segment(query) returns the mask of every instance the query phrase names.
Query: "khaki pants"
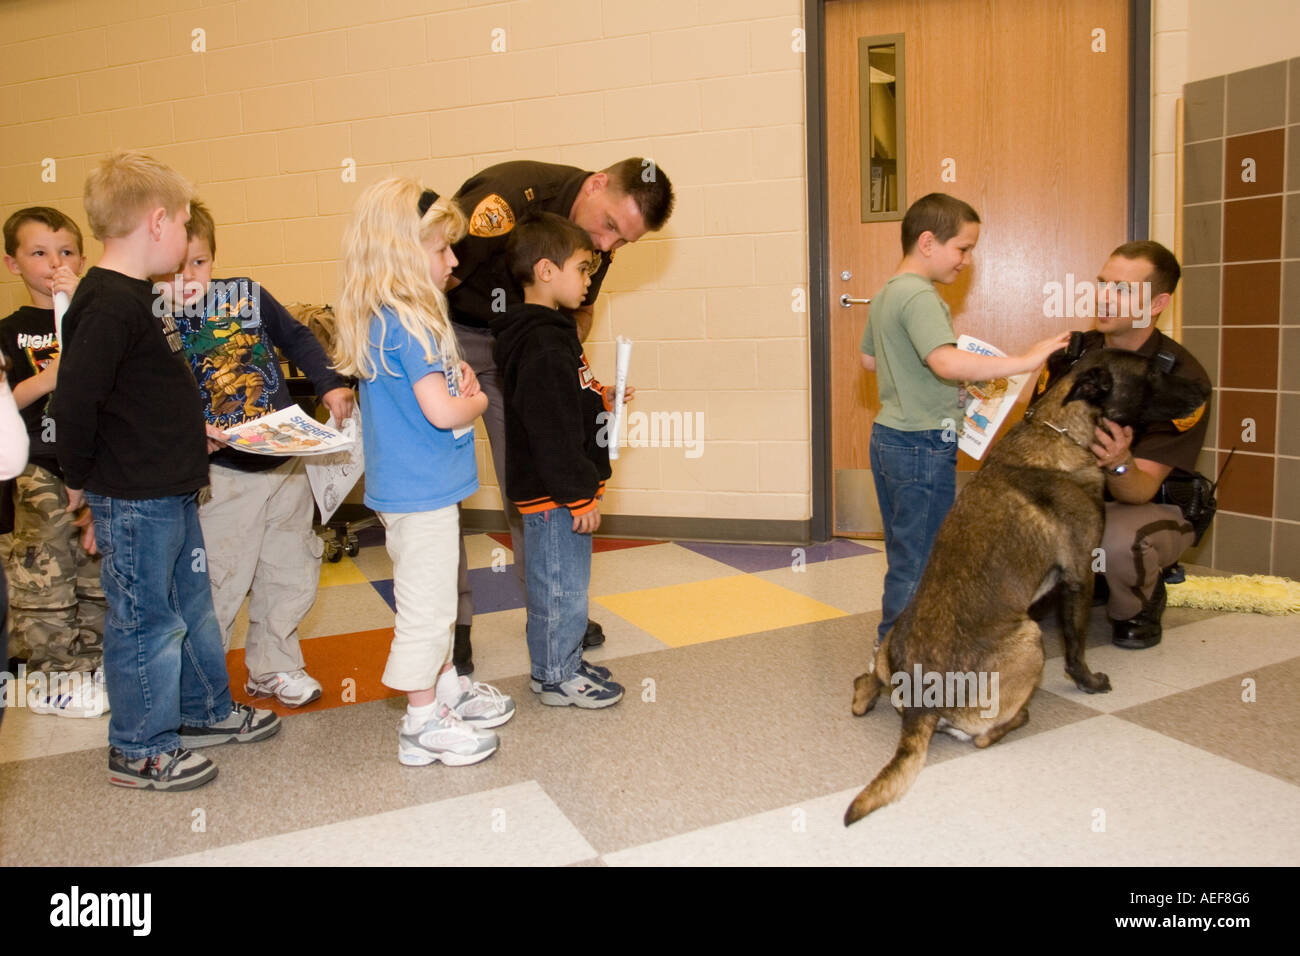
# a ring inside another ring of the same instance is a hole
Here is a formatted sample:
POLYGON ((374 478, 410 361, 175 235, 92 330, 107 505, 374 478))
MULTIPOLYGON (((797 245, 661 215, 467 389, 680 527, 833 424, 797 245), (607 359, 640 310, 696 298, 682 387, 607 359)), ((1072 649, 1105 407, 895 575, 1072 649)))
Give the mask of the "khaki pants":
POLYGON ((458 509, 454 504, 434 511, 407 513, 379 513, 385 528, 386 547, 393 564, 393 580, 396 609, 394 635, 382 680, 385 685, 396 690, 411 692, 435 688, 439 672, 451 660, 457 604, 456 576, 453 570, 459 533, 458 509))
POLYGON ((1106 560, 1105 572, 1110 591, 1107 613, 1111 620, 1129 620, 1136 616, 1151 597, 1163 570, 1176 563, 1193 541, 1195 531, 1176 506, 1150 503, 1141 505, 1106 502, 1102 546, 1106 560))
POLYGON ((210 496, 199 511, 216 614, 225 649, 229 650, 234 622, 245 597, 249 595, 249 624, 244 657, 251 678, 260 679, 281 672, 291 672, 304 667, 297 627, 315 602, 323 544, 312 528, 312 496, 302 458, 291 458, 274 468, 263 472, 246 472, 213 463, 210 470, 210 496))
POLYGON ((9 584, 11 654, 28 657, 28 672, 94 671, 102 667, 105 600, 100 581, 101 559, 87 554, 80 546, 79 532, 66 510, 68 501, 65 483, 49 471, 30 463, 14 481, 15 516, 6 568, 9 584))

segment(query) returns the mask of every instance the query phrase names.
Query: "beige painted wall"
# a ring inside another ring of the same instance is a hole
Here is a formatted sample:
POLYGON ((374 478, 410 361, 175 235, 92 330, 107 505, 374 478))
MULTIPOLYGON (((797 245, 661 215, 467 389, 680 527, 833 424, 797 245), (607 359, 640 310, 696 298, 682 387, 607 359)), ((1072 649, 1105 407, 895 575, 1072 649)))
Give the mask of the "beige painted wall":
MULTIPOLYGON (((34 202, 58 206, 86 227, 79 196, 88 166, 112 148, 143 148, 193 178, 218 220, 217 274, 251 274, 283 301, 331 301, 336 292, 338 247, 348 212, 363 186, 388 174, 410 175, 448 193, 479 168, 515 157, 599 167, 632 154, 653 157, 671 178, 678 194, 678 210, 666 230, 618 253, 601 297, 588 353, 601 376, 612 382, 614 336, 635 340, 631 381, 642 389, 632 409, 705 413, 703 455, 688 459, 683 448, 627 448, 616 467, 607 507, 620 514, 799 519, 810 516, 807 314, 792 311, 792 288, 807 285, 802 53, 792 50, 792 32, 800 27, 800 0, 475 0, 8 0, 0 4, 0 214, 34 202), (355 161, 356 183, 343 182, 341 163, 355 161), (46 158, 55 160, 55 182, 41 181, 46 158), (198 29, 204 30, 205 52, 193 51, 198 29)), ((481 490, 467 505, 493 508, 500 500, 480 441, 481 490)), ((22 286, 5 272, 0 288, 0 315, 25 302, 22 286)))

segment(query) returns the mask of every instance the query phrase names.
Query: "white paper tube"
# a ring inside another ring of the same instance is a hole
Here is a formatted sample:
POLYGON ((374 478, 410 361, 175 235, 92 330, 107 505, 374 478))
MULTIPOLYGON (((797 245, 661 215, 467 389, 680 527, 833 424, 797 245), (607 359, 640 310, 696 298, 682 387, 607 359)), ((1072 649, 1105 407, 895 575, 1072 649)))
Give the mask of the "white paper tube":
POLYGON ((70 299, 67 293, 62 291, 56 291, 53 296, 56 345, 61 353, 62 349, 62 322, 70 303, 70 299))
POLYGON ((609 458, 615 461, 619 456, 619 447, 621 430, 624 413, 624 398, 633 341, 618 335, 616 351, 615 390, 613 417, 609 445, 609 458))

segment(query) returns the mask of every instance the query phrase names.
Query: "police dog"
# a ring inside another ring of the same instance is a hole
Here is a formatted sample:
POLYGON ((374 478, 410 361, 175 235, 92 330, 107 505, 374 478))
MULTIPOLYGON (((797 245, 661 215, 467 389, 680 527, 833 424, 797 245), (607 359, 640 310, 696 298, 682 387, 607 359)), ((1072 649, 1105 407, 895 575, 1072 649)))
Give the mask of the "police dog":
POLYGON ((1108 676, 1090 671, 1085 661, 1085 643, 1093 589, 1092 562, 1102 536, 1104 475, 1089 447, 1101 417, 1141 430, 1146 424, 1189 415, 1208 398, 1200 384, 1164 373, 1152 360, 1125 350, 1103 349, 1088 353, 1050 387, 1022 421, 993 446, 986 462, 960 494, 939 531, 916 594, 879 647, 872 670, 856 678, 852 711, 859 716, 870 711, 884 688, 902 715, 901 736, 893 758, 854 800, 845 814, 846 827, 905 793, 924 765, 932 735, 939 728, 985 748, 1028 721, 1027 702, 1041 679, 1044 657, 1040 628, 1027 614, 1031 604, 1059 585, 1061 589, 1066 672, 1085 693, 1110 691, 1108 676), (977 680, 981 691, 992 685, 995 700, 975 700, 977 680))

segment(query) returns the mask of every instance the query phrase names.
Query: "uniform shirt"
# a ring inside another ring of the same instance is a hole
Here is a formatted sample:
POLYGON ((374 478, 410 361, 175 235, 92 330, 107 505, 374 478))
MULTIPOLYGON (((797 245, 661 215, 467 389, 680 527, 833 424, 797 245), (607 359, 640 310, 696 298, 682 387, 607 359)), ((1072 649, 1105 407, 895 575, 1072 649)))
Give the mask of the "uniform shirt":
POLYGON ((77 286, 63 324, 63 352, 52 410, 57 429, 57 453, 67 487, 120 499, 150 499, 193 493, 208 483, 208 460, 203 413, 195 380, 186 362, 181 337, 170 314, 156 315, 152 282, 93 266, 77 286))
MULTIPOLYGON (((1194 473, 1208 427, 1209 398, 1203 405, 1185 418, 1148 425, 1131 446, 1132 457, 1151 461, 1171 467, 1175 471, 1194 473)), ((1195 357, 1180 344, 1162 333, 1156 328, 1135 353, 1151 359, 1161 352, 1171 353, 1175 359, 1171 374, 1201 382, 1208 390, 1211 386, 1208 375, 1195 357)), ((1084 333, 1083 352, 1105 347, 1104 334, 1095 330, 1084 333)), ((1034 397, 1034 401, 1048 389, 1052 377, 1049 370, 1057 364, 1050 361, 1040 374, 1034 397)))
POLYGON ((881 408, 875 420, 884 426, 902 431, 934 430, 953 426, 961 419, 957 385, 939 377, 924 362, 925 357, 936 348, 956 342, 948 306, 938 295, 931 281, 912 272, 891 277, 871 301, 869 319, 859 350, 877 359, 876 370, 881 408))
POLYGON ((378 374, 374 380, 361 379, 362 431, 365 466, 365 505, 378 512, 401 513, 432 511, 460 502, 478 490, 473 431, 439 429, 425 417, 412 386, 427 375, 438 374, 447 377, 449 393, 457 394, 454 376, 447 376, 437 353, 431 363, 426 357, 423 347, 409 334, 393 311, 385 307, 383 339, 379 339, 379 317, 372 318, 369 333, 370 353, 378 374))
MULTIPOLYGON (((11 366, 8 377, 11 388, 42 371, 58 356, 53 309, 44 309, 29 305, 20 308, 0 323, 0 348, 8 358, 11 366)), ((20 410, 29 438, 29 461, 58 475, 59 471, 53 436, 54 429, 49 428, 47 407, 52 399, 47 394, 20 410)))
MULTIPOLYGON (((454 198, 469 220, 469 232, 453 249, 459 263, 452 274, 461 283, 447 294, 454 323, 486 330, 511 307, 523 304, 523 292, 511 276, 504 253, 509 234, 520 219, 534 212, 551 212, 568 218, 584 181, 593 173, 578 168, 530 161, 513 161, 486 168, 466 181, 454 198)), ((602 262, 592 275, 584 306, 595 302, 613 254, 597 252, 602 262)))
MULTIPOLYGON (((178 311, 174 318, 181 333, 186 355, 198 384, 206 422, 224 430, 294 405, 276 351, 280 351, 312 381, 318 396, 348 383, 330 369, 323 347, 307 327, 294 320, 277 300, 257 283, 247 278, 212 280, 206 297, 178 311)), ((250 454, 223 447, 211 460, 240 470, 257 471, 275 467, 284 461, 281 457, 250 454)))

